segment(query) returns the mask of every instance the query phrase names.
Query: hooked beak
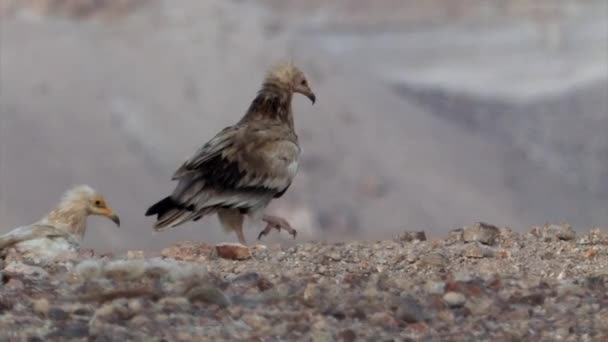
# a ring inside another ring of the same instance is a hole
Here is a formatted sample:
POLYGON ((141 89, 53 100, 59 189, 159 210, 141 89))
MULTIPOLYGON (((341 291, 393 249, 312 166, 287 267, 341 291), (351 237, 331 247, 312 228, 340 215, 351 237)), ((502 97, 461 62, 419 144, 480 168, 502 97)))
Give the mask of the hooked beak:
POLYGON ((117 227, 120 227, 120 220, 119 216, 114 213, 112 209, 108 208, 103 214, 115 223, 117 227))
POLYGON ((120 219, 116 214, 112 214, 112 215, 108 217, 115 223, 117 227, 120 227, 120 219))
POLYGON ((313 105, 314 105, 316 101, 316 97, 314 93, 312 92, 310 92, 304 95, 309 98, 313 105))

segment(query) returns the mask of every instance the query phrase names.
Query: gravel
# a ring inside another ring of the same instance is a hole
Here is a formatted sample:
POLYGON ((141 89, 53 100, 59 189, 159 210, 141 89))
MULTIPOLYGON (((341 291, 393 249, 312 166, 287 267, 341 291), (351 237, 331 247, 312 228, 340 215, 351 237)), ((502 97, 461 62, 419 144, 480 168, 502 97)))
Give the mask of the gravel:
POLYGON ((69 339, 183 341, 196 339, 265 341, 294 340, 316 341, 441 340, 461 341, 476 340, 536 340, 599 341, 608 334, 608 251, 608 237, 597 229, 585 234, 565 234, 573 229, 568 226, 551 225, 533 228, 529 233, 521 234, 485 224, 478 224, 472 227, 490 226, 489 231, 470 235, 465 227, 459 231, 467 239, 453 239, 460 234, 453 231, 445 240, 399 239, 388 241, 354 241, 339 243, 312 242, 289 247, 272 246, 251 248, 251 259, 235 260, 221 258, 214 247, 198 242, 184 242, 164 249, 161 256, 145 255, 140 250, 123 256, 85 257, 38 266, 12 261, 4 266, 0 291, 0 340, 36 339, 55 341, 69 339), (480 253, 462 252, 478 248, 480 253))

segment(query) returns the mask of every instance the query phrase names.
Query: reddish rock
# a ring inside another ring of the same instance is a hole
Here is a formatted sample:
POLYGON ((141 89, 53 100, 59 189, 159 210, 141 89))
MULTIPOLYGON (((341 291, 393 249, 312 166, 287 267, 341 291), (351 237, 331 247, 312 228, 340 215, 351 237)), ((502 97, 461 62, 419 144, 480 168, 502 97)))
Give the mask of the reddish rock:
POLYGON ((429 327, 426 323, 422 322, 418 322, 418 323, 409 324, 407 327, 407 329, 416 334, 420 334, 422 335, 428 333, 429 329, 429 327))
POLYGON ((238 260, 243 260, 251 258, 251 252, 248 247, 241 244, 235 243, 224 243, 216 245, 216 250, 219 257, 227 259, 238 260))

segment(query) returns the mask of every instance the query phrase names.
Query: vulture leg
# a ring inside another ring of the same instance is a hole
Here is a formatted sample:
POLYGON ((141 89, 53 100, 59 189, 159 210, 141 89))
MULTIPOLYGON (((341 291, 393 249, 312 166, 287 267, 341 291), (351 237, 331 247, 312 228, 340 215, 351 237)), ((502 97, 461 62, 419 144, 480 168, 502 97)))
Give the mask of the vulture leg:
POLYGON ((295 238, 298 232, 293 228, 291 226, 285 219, 276 216, 268 215, 264 215, 262 219, 267 225, 264 230, 261 231, 258 236, 258 241, 264 236, 268 234, 272 229, 276 229, 279 231, 282 229, 286 230, 290 234, 295 238))

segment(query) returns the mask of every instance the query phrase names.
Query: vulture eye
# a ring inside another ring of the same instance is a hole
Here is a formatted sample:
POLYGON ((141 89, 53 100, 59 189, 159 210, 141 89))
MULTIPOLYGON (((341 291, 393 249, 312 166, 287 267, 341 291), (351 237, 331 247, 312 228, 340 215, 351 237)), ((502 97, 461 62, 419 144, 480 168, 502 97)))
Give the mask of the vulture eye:
POLYGON ((301 82, 301 85, 306 85, 307 83, 307 82, 304 78, 301 82))
POLYGON ((96 206, 100 206, 101 205, 101 201, 100 200, 96 200, 95 203, 96 206))

